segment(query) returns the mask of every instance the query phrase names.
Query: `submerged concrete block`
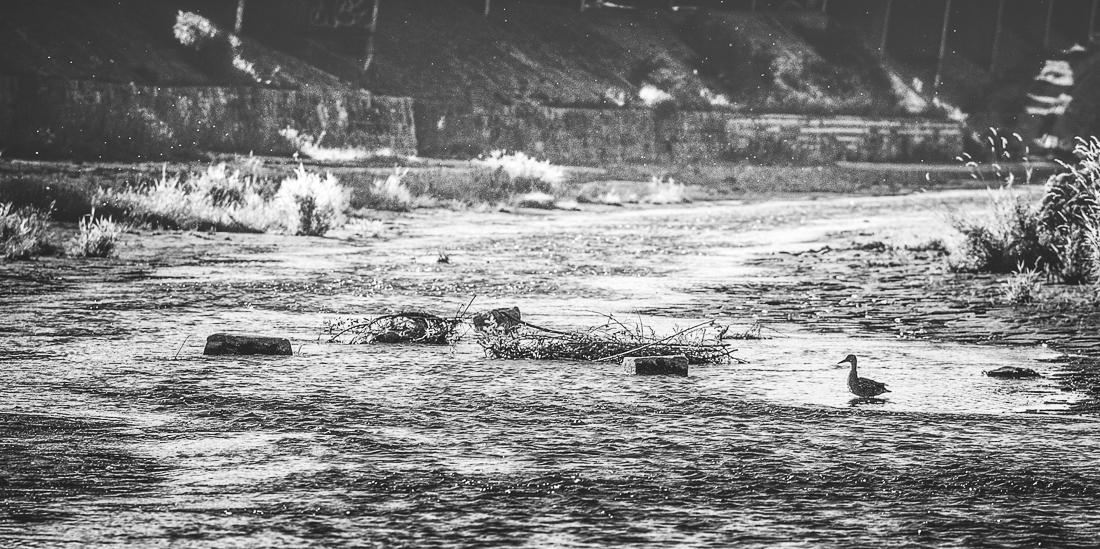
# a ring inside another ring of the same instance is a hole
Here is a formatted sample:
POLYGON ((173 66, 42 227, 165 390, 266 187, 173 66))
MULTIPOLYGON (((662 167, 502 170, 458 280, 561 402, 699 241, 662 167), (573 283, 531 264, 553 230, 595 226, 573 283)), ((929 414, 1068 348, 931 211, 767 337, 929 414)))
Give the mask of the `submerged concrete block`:
POLYGON ((1012 378, 1010 379, 1022 378, 1041 377, 1041 375, 1032 369, 1028 368, 1010 366, 1006 366, 997 369, 983 372, 986 376, 998 378, 1012 378))
POLYGON ((689 361, 685 355, 672 355, 670 356, 628 357, 623 358, 622 365, 626 373, 638 375, 665 375, 688 376, 689 361))
POLYGON ((209 336, 203 354, 207 355, 293 355, 292 348, 289 339, 254 335, 235 335, 219 333, 209 336))

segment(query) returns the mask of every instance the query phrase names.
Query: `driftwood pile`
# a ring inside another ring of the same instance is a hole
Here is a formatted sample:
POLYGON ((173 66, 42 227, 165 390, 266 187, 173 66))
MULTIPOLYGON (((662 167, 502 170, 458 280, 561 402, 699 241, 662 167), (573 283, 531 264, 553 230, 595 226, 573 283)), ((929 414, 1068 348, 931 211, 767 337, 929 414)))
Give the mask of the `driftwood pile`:
POLYGON ((723 363, 740 360, 732 356, 734 350, 724 340, 737 338, 744 339, 759 337, 759 328, 755 326, 741 335, 729 336, 714 322, 706 322, 664 337, 657 337, 651 329, 640 324, 628 326, 610 317, 605 324, 583 330, 565 331, 543 327, 524 321, 518 308, 496 309, 468 317, 465 310, 453 317, 444 317, 424 312, 406 312, 383 315, 372 319, 339 321, 325 326, 331 342, 344 341, 355 344, 386 343, 402 343, 447 345, 457 343, 469 330, 463 328, 471 326, 476 333, 475 339, 489 357, 503 359, 569 360, 606 362, 619 361, 624 357, 685 356, 692 365, 723 363))

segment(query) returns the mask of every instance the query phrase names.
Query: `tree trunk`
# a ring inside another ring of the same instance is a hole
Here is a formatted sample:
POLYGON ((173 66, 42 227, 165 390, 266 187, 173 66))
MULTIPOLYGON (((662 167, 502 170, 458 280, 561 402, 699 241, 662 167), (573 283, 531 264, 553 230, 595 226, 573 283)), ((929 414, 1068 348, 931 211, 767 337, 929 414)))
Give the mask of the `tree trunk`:
POLYGON ((941 34, 940 46, 933 86, 933 94, 937 96, 942 80, 942 70, 947 48, 947 41, 949 29, 952 0, 947 0, 943 18, 943 26, 941 34))
POLYGON ((374 55, 374 45, 379 9, 380 0, 374 0, 369 28, 369 33, 367 41, 365 58, 362 66, 361 75, 361 84, 365 85, 369 68, 372 63, 374 55))
POLYGON ((236 14, 236 19, 234 29, 234 34, 240 35, 242 30, 244 12, 246 0, 238 0, 238 4, 236 14))

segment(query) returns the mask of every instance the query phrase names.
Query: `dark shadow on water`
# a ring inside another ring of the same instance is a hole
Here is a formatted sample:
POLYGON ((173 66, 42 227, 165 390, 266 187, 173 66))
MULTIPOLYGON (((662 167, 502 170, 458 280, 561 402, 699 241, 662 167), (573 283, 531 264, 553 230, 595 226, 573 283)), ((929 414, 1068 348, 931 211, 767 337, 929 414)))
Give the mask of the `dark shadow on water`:
POLYGON ((887 400, 878 398, 870 397, 858 397, 850 400, 847 404, 851 407, 855 407, 863 405, 876 404, 885 404, 887 400))

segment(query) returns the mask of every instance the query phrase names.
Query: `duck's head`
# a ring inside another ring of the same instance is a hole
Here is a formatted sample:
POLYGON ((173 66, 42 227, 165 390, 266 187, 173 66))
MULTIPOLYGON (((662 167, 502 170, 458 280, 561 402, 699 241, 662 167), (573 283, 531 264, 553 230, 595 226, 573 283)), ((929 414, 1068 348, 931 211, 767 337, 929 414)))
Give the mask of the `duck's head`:
POLYGON ((849 354, 841 361, 838 364, 850 363, 853 366, 855 366, 857 361, 856 356, 853 354, 849 354))

